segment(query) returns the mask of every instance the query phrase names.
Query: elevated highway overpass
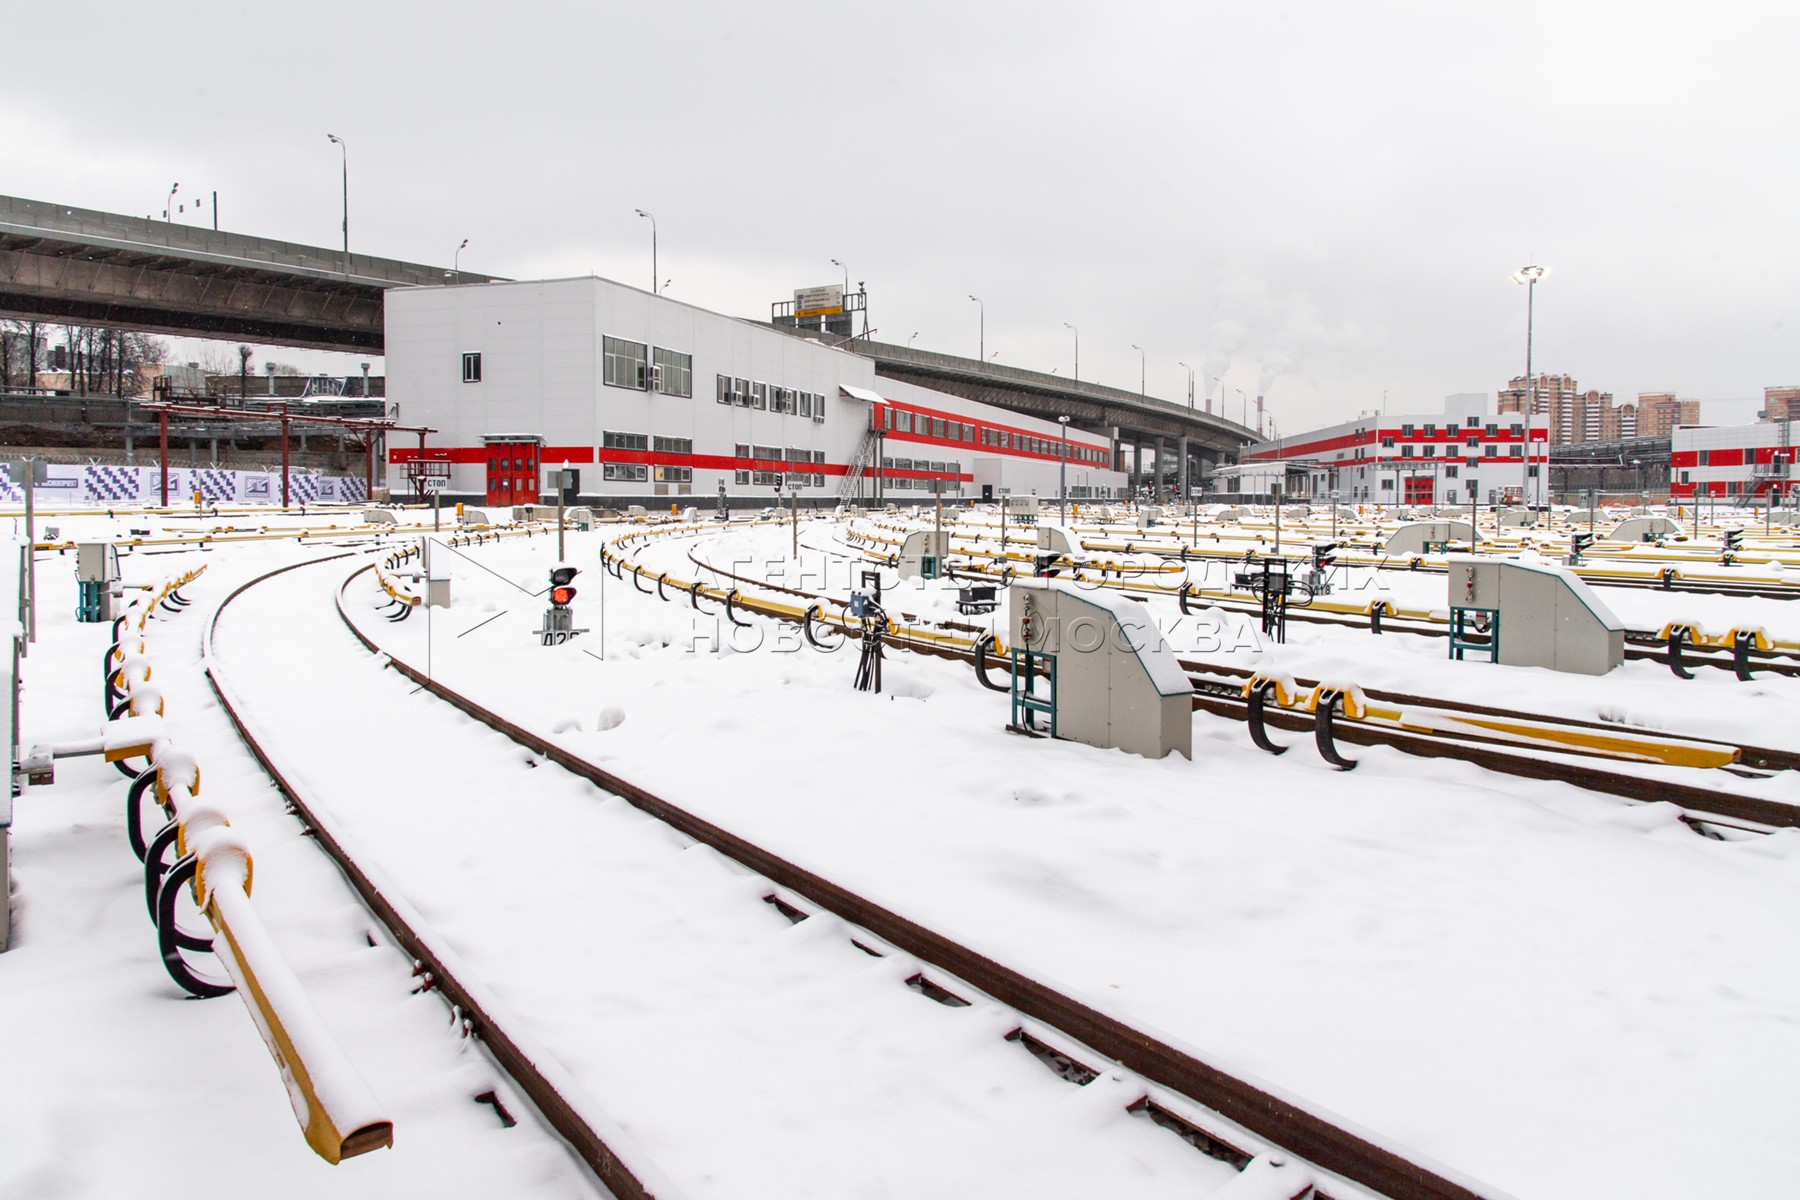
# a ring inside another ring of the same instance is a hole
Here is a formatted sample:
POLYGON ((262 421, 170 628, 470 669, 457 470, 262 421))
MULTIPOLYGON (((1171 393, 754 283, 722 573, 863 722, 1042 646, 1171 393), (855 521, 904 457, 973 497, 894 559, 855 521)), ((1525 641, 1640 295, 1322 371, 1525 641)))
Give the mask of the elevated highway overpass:
MULTIPOLYGON (((379 354, 383 348, 383 294, 388 287, 446 283, 451 272, 441 268, 166 222, 0 196, 0 315, 22 319, 118 327, 169 335, 220 338, 354 353, 379 354)), ((462 282, 485 282, 489 277, 465 271, 456 276, 462 282)))
POLYGON ((793 330, 794 334, 828 342, 872 359, 878 374, 1052 421, 1067 414, 1073 427, 1115 439, 1121 460, 1114 466, 1132 473, 1134 485, 1154 477, 1198 482, 1204 467, 1235 460, 1241 447, 1259 440, 1254 430, 1186 405, 1125 390, 1029 370, 897 345, 793 330))

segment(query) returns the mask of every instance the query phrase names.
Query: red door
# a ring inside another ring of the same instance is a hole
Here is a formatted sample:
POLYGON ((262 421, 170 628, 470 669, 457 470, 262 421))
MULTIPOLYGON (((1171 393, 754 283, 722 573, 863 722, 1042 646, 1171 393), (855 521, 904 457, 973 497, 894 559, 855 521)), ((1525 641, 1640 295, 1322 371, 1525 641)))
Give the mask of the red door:
POLYGON ((1434 503, 1434 477, 1430 476, 1412 475, 1407 477, 1404 482, 1405 489, 1404 502, 1409 505, 1429 505, 1434 503))
POLYGON ((487 446, 486 502, 495 505, 534 504, 540 499, 538 485, 541 448, 534 443, 492 443, 487 446))

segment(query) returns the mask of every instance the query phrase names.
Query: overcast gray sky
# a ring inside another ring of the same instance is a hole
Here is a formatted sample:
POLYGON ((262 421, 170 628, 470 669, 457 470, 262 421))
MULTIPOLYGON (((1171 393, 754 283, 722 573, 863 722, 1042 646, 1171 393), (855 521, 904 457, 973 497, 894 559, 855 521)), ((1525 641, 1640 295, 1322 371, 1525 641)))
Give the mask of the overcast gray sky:
MULTIPOLYGON (((1618 394, 1670 389, 1708 401, 1706 420, 1749 419, 1765 384, 1800 384, 1800 207, 1793 63, 1800 22, 1793 5, 1633 3, 950 4, 770 5, 725 2, 552 5, 339 3, 86 3, 32 5, 8 18, 8 86, 0 92, 0 192, 111 211, 159 213, 171 182, 187 194, 218 191, 224 228, 329 247, 340 238, 339 134, 349 144, 351 249, 447 266, 464 236, 463 267, 518 279, 596 273, 646 287, 651 279, 649 209, 660 224, 660 267, 676 298, 755 318, 799 286, 842 281, 834 257, 867 286, 877 338, 974 356, 982 295, 989 352, 1007 364, 1071 374, 1078 326, 1081 377, 1135 388, 1143 346, 1151 394, 1184 396, 1184 361, 1219 375, 1230 413, 1261 388, 1286 433, 1375 409, 1434 410, 1447 392, 1492 391, 1524 368, 1525 294, 1507 275, 1532 260, 1552 269, 1538 291, 1535 364, 1618 394)), ((273 352, 307 366, 355 359, 273 352)))

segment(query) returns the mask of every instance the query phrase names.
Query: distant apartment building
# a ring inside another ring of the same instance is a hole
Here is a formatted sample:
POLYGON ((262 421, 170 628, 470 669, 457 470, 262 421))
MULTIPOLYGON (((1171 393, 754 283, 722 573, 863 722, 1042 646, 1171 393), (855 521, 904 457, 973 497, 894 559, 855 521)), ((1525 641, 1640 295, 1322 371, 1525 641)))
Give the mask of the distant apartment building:
POLYGON ((1668 437, 1676 427, 1699 425, 1699 402, 1695 400, 1681 400, 1673 393, 1640 393, 1637 398, 1635 421, 1636 425, 1635 437, 1668 437))
POLYGON ((1534 383, 1529 376, 1514 377, 1498 394, 1496 409, 1500 414, 1529 413, 1546 417, 1551 445, 1603 440, 1603 430, 1617 428, 1617 417, 1605 415, 1612 406, 1612 395, 1591 390, 1583 393, 1572 376, 1540 373, 1534 383))
POLYGON ((1800 420, 1800 387, 1792 386, 1766 387, 1764 391, 1765 402, 1763 410, 1759 414, 1759 419, 1766 422, 1776 422, 1800 420))

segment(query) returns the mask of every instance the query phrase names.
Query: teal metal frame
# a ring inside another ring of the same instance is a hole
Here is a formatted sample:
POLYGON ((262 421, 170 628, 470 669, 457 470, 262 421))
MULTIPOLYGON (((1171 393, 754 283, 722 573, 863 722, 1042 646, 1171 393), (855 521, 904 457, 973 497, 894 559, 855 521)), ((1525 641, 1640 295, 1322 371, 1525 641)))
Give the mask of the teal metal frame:
POLYGON ((1054 654, 1035 652, 1023 647, 1015 647, 1010 650, 1012 724, 1014 728, 1041 735, 1045 732, 1035 721, 1036 714, 1046 714, 1049 720, 1048 737, 1057 738, 1057 660, 1054 654), (1038 676, 1035 669, 1040 662, 1047 665, 1048 696, 1037 692, 1038 676))
POLYGON ((1500 644, 1500 615, 1497 609, 1466 607, 1452 607, 1450 611, 1450 659, 1464 662, 1466 651, 1485 653, 1489 662, 1497 663, 1500 644), (1473 630, 1469 626, 1469 618, 1477 613, 1488 618, 1486 631, 1473 630), (1471 632, 1483 640, 1475 640, 1470 637, 1471 632))

